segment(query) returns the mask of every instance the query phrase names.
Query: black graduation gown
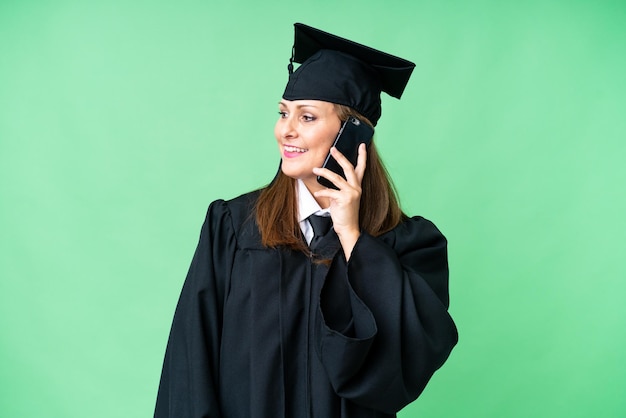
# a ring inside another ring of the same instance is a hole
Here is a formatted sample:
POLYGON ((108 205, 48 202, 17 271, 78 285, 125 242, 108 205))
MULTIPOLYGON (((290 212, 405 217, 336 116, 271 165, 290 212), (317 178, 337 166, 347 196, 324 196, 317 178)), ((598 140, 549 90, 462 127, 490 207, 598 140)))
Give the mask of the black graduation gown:
POLYGON ((210 205, 200 236, 200 240, 179 299, 166 351, 154 417, 287 418, 387 418, 418 397, 434 372, 444 363, 457 340, 457 331, 448 311, 448 276, 446 239, 432 223, 420 217, 409 218, 393 230, 377 238, 362 233, 347 263, 334 232, 325 238, 324 252, 333 257, 330 264, 315 263, 303 253, 282 249, 269 249, 262 246, 253 211, 257 191, 229 201, 217 200, 210 205))

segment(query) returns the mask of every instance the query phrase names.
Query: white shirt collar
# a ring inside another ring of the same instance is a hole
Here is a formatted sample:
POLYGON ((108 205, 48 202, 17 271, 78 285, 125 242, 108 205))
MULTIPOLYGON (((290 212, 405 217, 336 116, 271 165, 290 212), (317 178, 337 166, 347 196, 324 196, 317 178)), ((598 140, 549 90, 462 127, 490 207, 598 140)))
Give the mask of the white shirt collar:
POLYGON ((298 179, 297 182, 296 189, 298 204, 298 217, 299 225, 307 243, 309 245, 314 235, 314 232, 307 218, 311 215, 314 214, 322 216, 330 216, 330 212, 329 208, 325 209, 322 209, 308 189, 302 180, 298 179))
POLYGON ((329 209, 322 209, 301 179, 297 179, 297 184, 296 188, 298 201, 298 221, 301 222, 306 219, 311 215, 315 213, 319 215, 325 214, 329 213, 329 209))

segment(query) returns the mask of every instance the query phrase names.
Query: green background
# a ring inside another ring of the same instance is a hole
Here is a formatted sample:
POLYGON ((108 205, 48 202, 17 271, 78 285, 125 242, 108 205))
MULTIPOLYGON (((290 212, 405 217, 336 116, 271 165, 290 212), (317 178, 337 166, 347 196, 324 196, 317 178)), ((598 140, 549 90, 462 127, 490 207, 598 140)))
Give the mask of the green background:
POLYGON ((399 417, 626 417, 626 269, 624 261, 626 157, 626 4, 622 1, 264 1, 0 1, 0 417, 151 417, 170 321, 208 203, 217 198, 229 198, 263 185, 273 177, 279 159, 273 136, 278 101, 285 84, 295 21, 300 21, 415 61, 418 65, 401 102, 385 96, 376 141, 397 185, 405 211, 432 219, 450 239, 451 310, 460 330, 460 343, 419 399, 402 411, 399 417))

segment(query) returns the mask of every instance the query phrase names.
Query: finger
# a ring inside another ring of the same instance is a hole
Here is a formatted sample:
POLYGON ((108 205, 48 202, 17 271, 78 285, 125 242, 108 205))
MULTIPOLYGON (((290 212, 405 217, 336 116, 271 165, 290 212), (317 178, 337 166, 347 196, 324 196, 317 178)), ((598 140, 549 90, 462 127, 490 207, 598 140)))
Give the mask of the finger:
POLYGON ((359 146, 357 164, 355 168, 355 173, 358 179, 359 184, 361 183, 363 178, 366 167, 367 159, 367 151, 366 146, 363 142, 359 146))
POLYGON ((330 151, 332 155, 341 167, 342 168, 347 181, 352 185, 359 184, 358 177, 356 176, 354 171, 355 169, 351 162, 338 150, 333 146, 330 151))
POLYGON ((313 195, 317 198, 327 198, 331 200, 331 201, 335 201, 341 197, 340 193, 342 193, 338 190, 327 188, 324 189, 320 190, 313 193, 313 195))
POLYGON ((332 183, 340 189, 346 185, 346 180, 340 175, 326 168, 313 168, 313 174, 323 177, 332 183))

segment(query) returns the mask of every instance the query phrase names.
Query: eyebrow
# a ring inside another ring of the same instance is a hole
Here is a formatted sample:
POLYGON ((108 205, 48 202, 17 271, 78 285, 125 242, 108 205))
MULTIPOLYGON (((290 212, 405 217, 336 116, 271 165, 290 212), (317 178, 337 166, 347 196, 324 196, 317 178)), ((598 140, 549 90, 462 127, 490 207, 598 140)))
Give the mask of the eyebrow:
MULTIPOLYGON (((299 104, 295 107, 299 109, 302 108, 309 107, 316 108, 317 110, 318 106, 311 104, 299 104)), ((279 105, 286 107, 288 106, 282 101, 281 102, 280 100, 279 105)))

